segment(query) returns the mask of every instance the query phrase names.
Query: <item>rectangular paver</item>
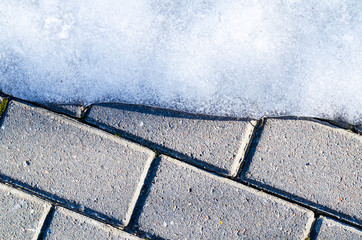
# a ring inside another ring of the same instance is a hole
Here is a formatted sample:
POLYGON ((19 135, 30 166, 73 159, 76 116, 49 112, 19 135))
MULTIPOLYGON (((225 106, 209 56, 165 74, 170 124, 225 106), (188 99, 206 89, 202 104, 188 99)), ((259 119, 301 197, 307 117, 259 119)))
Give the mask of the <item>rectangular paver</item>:
POLYGON ((222 178, 171 158, 162 156, 138 219, 136 220, 139 230, 151 235, 168 239, 304 239, 308 234, 314 217, 313 212, 227 179, 222 178))
POLYGON ((315 225, 314 235, 311 240, 361 240, 362 238, 362 231, 358 229, 340 222, 334 220, 326 217, 319 217, 315 225))
POLYGON ((124 225, 128 222, 148 169, 154 155, 152 151, 81 123, 36 107, 11 100, 0 128, 0 176, 4 178, 18 183, 42 194, 94 215, 111 219, 124 225))
POLYGON ((37 239, 46 217, 50 209, 51 205, 43 201, 30 195, 8 186, 0 184, 0 240, 33 239, 37 239))
POLYGON ((151 146, 166 152, 172 155, 226 175, 236 175, 253 131, 255 123, 254 121, 230 120, 223 120, 216 118, 187 114, 153 108, 118 104, 96 104, 90 109, 86 121, 104 128, 139 140, 151 146))
POLYGON ((253 154, 242 175, 243 179, 289 197, 309 204, 334 214, 338 214, 353 221, 361 223, 362 217, 362 196, 361 192, 362 180, 361 176, 362 162, 362 136, 340 129, 327 126, 316 122, 300 120, 267 119, 261 134, 257 136, 259 142, 252 149, 253 154))
POLYGON ((44 237, 45 240, 60 239, 95 240, 136 240, 140 240, 140 238, 129 234, 92 219, 79 214, 60 207, 58 207, 53 214, 50 221, 49 227, 45 230, 44 237))

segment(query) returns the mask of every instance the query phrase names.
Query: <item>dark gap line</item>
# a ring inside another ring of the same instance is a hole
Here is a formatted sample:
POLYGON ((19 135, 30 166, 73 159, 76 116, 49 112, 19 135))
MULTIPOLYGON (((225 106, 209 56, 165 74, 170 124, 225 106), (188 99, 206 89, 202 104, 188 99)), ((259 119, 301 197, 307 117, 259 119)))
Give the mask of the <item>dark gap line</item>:
POLYGON ((45 219, 41 228, 41 230, 38 236, 37 240, 41 240, 45 239, 46 235, 46 232, 50 226, 53 216, 54 216, 55 208, 52 204, 51 207, 48 213, 47 214, 45 219))
POLYGON ((260 134, 261 133, 263 129, 263 125, 265 120, 263 117, 262 119, 258 120, 253 130, 252 135, 247 146, 247 148, 244 155, 236 175, 234 178, 235 179, 239 179, 239 176, 241 176, 241 173, 244 171, 245 163, 250 157, 253 148, 256 143, 258 134, 260 134))

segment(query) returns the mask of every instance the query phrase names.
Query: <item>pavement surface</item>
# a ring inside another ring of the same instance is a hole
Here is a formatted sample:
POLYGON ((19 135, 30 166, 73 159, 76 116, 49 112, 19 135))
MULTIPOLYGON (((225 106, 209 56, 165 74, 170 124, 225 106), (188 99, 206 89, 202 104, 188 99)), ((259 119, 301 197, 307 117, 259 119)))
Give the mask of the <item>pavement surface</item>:
POLYGON ((87 107, 72 105, 35 104, 3 95, 0 100, 0 240, 17 239, 283 239, 362 239, 362 137, 357 127, 348 129, 336 126, 326 121, 309 118, 271 118, 256 120, 194 115, 144 106, 121 104, 97 104, 87 107))

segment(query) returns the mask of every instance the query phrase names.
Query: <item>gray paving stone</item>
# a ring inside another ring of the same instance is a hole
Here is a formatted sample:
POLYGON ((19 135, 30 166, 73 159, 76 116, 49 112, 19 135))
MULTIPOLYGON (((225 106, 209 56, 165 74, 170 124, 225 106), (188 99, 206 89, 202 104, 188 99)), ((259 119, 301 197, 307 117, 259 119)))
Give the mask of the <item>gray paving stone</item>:
POLYGON ((82 240, 80 239, 89 240, 105 240, 103 239, 112 240, 136 240, 141 238, 131 235, 125 232, 109 226, 100 222, 63 208, 56 208, 51 220, 50 224, 44 235, 44 239, 48 239, 50 240, 55 239, 59 240, 62 239, 67 240, 73 239, 82 240))
POLYGON ((254 152, 249 165, 245 167, 242 178, 276 192, 298 200, 335 214, 339 214, 348 219, 361 223, 362 217, 362 197, 361 192, 362 180, 361 176, 362 158, 362 137, 344 130, 327 126, 316 122, 300 120, 290 120, 268 119, 259 138, 257 146, 252 147, 254 152))
POLYGON ((43 105, 48 108, 60 113, 62 113, 79 118, 81 118, 82 112, 83 107, 81 105, 73 104, 58 104, 44 103, 43 105))
POLYGON ((37 239, 47 214, 50 208, 50 204, 20 191, 0 183, 0 240, 23 239, 37 239))
POLYGON ((104 128, 132 138, 135 138, 153 147, 167 152, 167 153, 206 168, 217 171, 222 174, 229 175, 236 175, 253 131, 255 121, 244 121, 240 120, 228 121, 213 117, 207 117, 151 108, 132 105, 112 104, 100 104, 92 106, 87 117, 86 121, 104 128))
POLYGON ((362 231, 360 230, 340 222, 324 217, 319 217, 315 225, 315 227, 316 235, 311 239, 324 240, 357 240, 362 239, 362 231))
POLYGON ((94 215, 111 219, 120 224, 127 224, 150 164, 155 155, 152 151, 81 123, 33 106, 17 102, 11 101, 5 114, 5 118, 0 128, 0 176, 4 179, 11 180, 47 196, 94 215))
POLYGON ((314 217, 313 212, 237 183, 228 179, 222 178, 179 161, 166 157, 162 157, 139 216, 136 220, 139 230, 151 235, 168 239, 289 239, 305 239, 310 229, 314 217))

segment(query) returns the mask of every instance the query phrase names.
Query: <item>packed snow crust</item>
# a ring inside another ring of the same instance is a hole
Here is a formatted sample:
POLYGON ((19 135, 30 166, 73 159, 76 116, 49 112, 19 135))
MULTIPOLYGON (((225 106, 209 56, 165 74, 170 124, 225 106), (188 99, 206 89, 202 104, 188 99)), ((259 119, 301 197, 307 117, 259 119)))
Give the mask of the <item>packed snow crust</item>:
POLYGON ((258 118, 265 115, 270 116, 290 115, 340 119, 356 124, 362 121, 362 0, 289 0, 281 1, 259 0, 184 0, 102 0, 0 0, 0 91, 21 98, 38 102, 72 103, 119 102, 149 105, 203 114, 258 118))

